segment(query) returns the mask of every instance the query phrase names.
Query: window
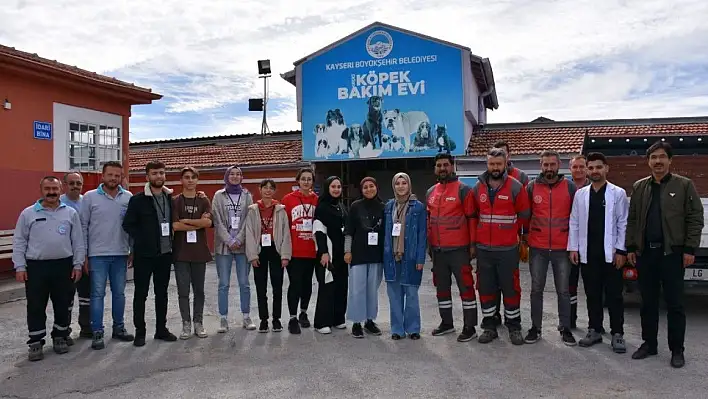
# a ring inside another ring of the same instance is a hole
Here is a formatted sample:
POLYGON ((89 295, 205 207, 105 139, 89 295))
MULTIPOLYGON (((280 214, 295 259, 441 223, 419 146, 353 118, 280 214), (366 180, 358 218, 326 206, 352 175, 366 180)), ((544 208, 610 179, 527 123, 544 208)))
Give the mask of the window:
POLYGON ((97 126, 93 124, 81 122, 69 122, 69 148, 68 152, 69 160, 69 168, 74 169, 88 171, 98 171, 102 169, 103 164, 109 161, 121 161, 121 145, 120 128, 102 125, 97 126))

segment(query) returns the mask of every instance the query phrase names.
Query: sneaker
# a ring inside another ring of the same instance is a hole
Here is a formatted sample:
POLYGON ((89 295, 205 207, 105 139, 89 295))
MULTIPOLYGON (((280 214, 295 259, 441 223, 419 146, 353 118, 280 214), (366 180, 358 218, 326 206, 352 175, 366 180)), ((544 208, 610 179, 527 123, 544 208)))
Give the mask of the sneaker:
POLYGON ((168 330, 166 329, 163 330, 154 334, 154 339, 169 342, 173 342, 177 340, 177 337, 168 330))
POLYGON ((38 361, 43 359, 44 358, 43 349, 43 344, 40 342, 35 342, 30 344, 29 343, 28 356, 28 360, 31 361, 38 361))
POLYGON ((683 351, 673 351, 672 354, 670 363, 673 368, 680 368, 684 367, 685 363, 685 359, 683 351))
POLYGON ((183 327, 180 335, 179 338, 183 340, 186 340, 190 338, 192 334, 192 327, 191 322, 187 321, 183 321, 183 327))
POLYGON ((75 343, 74 339, 70 336, 68 336, 65 338, 67 346, 73 346, 75 343))
POLYGON ((611 345, 614 352, 619 354, 626 353, 627 350, 625 341, 622 334, 617 333, 612 336, 611 345))
POLYGON ((524 338, 522 334, 521 330, 511 330, 513 331, 509 331, 509 338, 512 344, 515 345, 523 345, 524 343, 524 338))
POLYGON ((421 337, 422 336, 418 333, 413 333, 408 337, 412 340, 419 340, 421 337))
POLYGON ((566 346, 576 346, 577 342, 572 333, 569 329, 565 328, 560 331, 562 341, 566 346))
POLYGON ((393 333, 391 337, 393 341, 394 340, 401 340, 403 337, 401 335, 394 333, 393 333))
POLYGON ((136 335, 134 341, 133 340, 133 345, 137 347, 141 347, 145 345, 146 343, 146 332, 144 331, 138 331, 140 330, 136 331, 136 335))
POLYGON ((332 332, 330 327, 324 327, 322 328, 316 329, 317 332, 321 334, 331 334, 331 332, 332 332))
POLYGON ((489 343, 498 338, 498 332, 495 330, 484 330, 482 334, 478 337, 478 342, 484 344, 485 344, 489 343))
POLYGON ((124 326, 123 328, 118 328, 113 330, 112 334, 112 338, 115 339, 125 342, 131 342, 134 340, 134 336, 128 333, 124 326))
POLYGON ((194 334, 200 338, 204 338, 208 337, 208 335, 204 328, 202 323, 198 322, 194 322, 194 334))
POLYGON ((602 343, 602 335, 598 332, 591 328, 590 328, 584 338, 580 339, 579 344, 582 347, 590 347, 598 343, 602 343))
POLYGON ((474 327, 470 327, 464 326, 462 331, 457 338, 458 343, 459 342, 467 342, 477 337, 476 329, 474 327))
POLYGON ((283 327, 279 319, 274 319, 272 322, 272 331, 275 332, 281 332, 283 329, 283 327))
POLYGON ((541 330, 535 327, 533 327, 528 330, 526 337, 524 338, 524 342, 528 344, 532 344, 538 342, 541 338, 541 330))
POLYGON ((632 359, 639 360, 644 359, 650 356, 654 356, 658 354, 658 352, 656 348, 650 348, 648 344, 647 343, 643 343, 632 355, 632 359))
POLYGON ((217 333, 224 333, 228 331, 229 329, 228 319, 226 317, 222 316, 220 320, 220 326, 217 330, 217 333))
POLYGON ((70 351, 69 350, 66 339, 67 338, 61 337, 58 338, 54 338, 53 341, 53 349, 55 353, 60 354, 64 354, 70 351))
POLYGON ((297 318, 293 317, 289 320, 288 327, 288 331, 289 329, 290 334, 301 334, 301 328, 297 318))
POLYGON ((379 336, 383 333, 382 332, 375 322, 372 320, 367 320, 365 324, 364 323, 364 328, 366 332, 375 336, 379 336))
POLYGON ((364 338, 364 333, 362 328, 361 323, 354 323, 352 327, 352 336, 354 336, 356 338, 364 338))
POLYGON ((301 312, 299 316, 299 323, 302 328, 309 328, 311 325, 306 312, 302 311, 301 312))
POLYGON ((435 336, 440 336, 455 332, 456 331, 453 325, 447 325, 443 323, 441 323, 438 327, 433 330, 432 335, 435 336))
POLYGON ((101 331, 97 332, 94 332, 92 341, 91 348, 95 350, 100 350, 105 348, 104 337, 104 333, 101 331))
POLYGON ((341 323, 343 324, 336 325, 334 328, 342 330, 345 330, 347 327, 346 323, 341 323))
POLYGON ((261 320, 258 330, 259 333, 266 333, 269 331, 268 320, 264 320, 261 320))
POLYGON ((246 316, 245 316, 242 324, 243 328, 247 330, 255 330, 256 328, 255 324, 252 321, 250 317, 246 316))

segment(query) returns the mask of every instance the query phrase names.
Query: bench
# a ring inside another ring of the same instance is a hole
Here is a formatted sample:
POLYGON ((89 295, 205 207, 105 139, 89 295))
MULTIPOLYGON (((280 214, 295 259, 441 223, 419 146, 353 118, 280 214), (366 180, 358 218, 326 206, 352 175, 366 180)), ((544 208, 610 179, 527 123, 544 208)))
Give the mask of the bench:
POLYGON ((12 250, 13 242, 14 230, 0 230, 0 259, 10 259, 12 256, 12 250))

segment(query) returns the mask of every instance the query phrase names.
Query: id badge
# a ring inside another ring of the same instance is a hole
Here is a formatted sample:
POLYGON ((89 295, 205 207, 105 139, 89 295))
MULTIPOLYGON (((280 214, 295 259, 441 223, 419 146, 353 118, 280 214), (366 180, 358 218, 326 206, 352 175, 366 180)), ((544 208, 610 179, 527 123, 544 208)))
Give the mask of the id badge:
POLYGON ((313 223, 312 219, 303 219, 302 222, 302 226, 303 231, 310 232, 312 231, 313 227, 313 223))
POLYGON ((195 231, 187 231, 186 239, 187 243, 197 243, 197 232, 195 231))
POLYGON ((392 236, 395 237, 399 237, 401 232, 401 223, 394 223, 392 227, 392 236))
POLYGON ((272 244, 272 239, 271 234, 262 234, 261 241, 262 248, 263 247, 270 247, 272 244))
POLYGON ((369 232, 368 235, 368 245, 373 246, 378 245, 378 232, 369 232))
POLYGON ((236 230, 238 230, 240 223, 240 217, 238 216, 232 216, 231 219, 231 229, 236 230))
POLYGON ((163 222, 162 224, 161 222, 161 234, 163 237, 167 237, 170 234, 169 223, 167 223, 163 222))

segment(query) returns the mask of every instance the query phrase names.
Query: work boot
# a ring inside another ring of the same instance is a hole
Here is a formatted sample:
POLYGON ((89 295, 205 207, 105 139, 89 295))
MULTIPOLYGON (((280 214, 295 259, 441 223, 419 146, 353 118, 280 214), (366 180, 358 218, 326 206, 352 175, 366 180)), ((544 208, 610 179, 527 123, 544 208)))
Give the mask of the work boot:
POLYGON ((146 331, 144 330, 136 330, 136 333, 135 338, 133 342, 133 345, 137 347, 141 347, 145 345, 146 343, 146 331))
POLYGON ((104 337, 104 332, 102 331, 98 331, 93 333, 93 338, 91 346, 92 349, 97 350, 101 350, 105 348, 104 337))
POLYGON ((612 336, 611 344, 612 348, 615 353, 626 353, 627 350, 625 342, 622 334, 617 333, 612 336))
POLYGON ((125 327, 121 327, 119 328, 115 328, 112 332, 112 338, 115 339, 125 342, 131 342, 133 341, 135 337, 131 334, 129 334, 125 327))
POLYGON ((43 359, 44 358, 43 351, 43 346, 42 342, 34 342, 30 344, 29 343, 28 356, 28 360, 31 361, 38 361, 43 359))
POLYGON ((602 343, 602 335, 598 332, 591 328, 590 328, 584 338, 580 339, 579 344, 582 347, 590 347, 598 343, 602 343))
POLYGON ((682 368, 685 364, 685 359, 683 351, 673 351, 670 363, 673 368, 682 368))
POLYGON ((482 334, 479 336, 478 341, 480 343, 485 344, 489 343, 498 338, 498 332, 495 330, 484 330, 482 334))
POLYGON ((521 330, 511 330, 513 331, 509 331, 509 336, 510 340, 513 345, 523 345, 524 343, 524 338, 522 334, 521 330))
POLYGON ((639 360, 644 359, 650 356, 654 356, 658 354, 658 352, 656 348, 651 348, 645 341, 632 355, 632 359, 639 360))
POLYGON ((74 339, 70 336, 68 336, 65 338, 67 346, 73 346, 75 343, 74 339))
POLYGON ((183 327, 181 333, 179 337, 180 339, 185 340, 189 339, 192 335, 192 327, 191 322, 187 321, 183 321, 183 327))
POLYGON ((56 337, 58 338, 53 338, 53 349, 55 353, 60 354, 64 354, 68 352, 69 350, 66 338, 62 337, 56 337))

